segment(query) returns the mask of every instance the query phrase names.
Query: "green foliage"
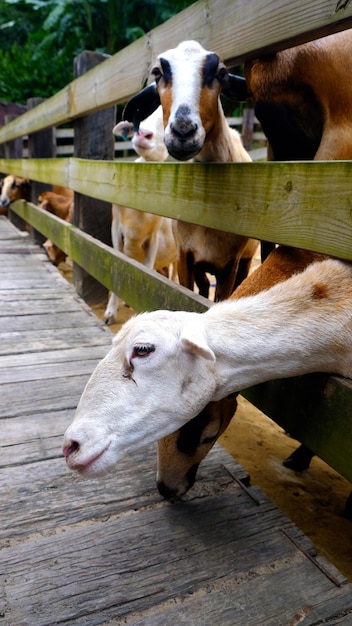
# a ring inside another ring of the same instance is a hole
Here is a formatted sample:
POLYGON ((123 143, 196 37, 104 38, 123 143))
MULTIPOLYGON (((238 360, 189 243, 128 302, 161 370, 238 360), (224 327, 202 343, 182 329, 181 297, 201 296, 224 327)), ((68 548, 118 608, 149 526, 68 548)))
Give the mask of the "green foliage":
POLYGON ((73 58, 85 49, 113 54, 168 19, 195 0, 20 0, 0 0, 0 100, 24 103, 31 97, 49 97, 62 88, 73 79, 73 58))

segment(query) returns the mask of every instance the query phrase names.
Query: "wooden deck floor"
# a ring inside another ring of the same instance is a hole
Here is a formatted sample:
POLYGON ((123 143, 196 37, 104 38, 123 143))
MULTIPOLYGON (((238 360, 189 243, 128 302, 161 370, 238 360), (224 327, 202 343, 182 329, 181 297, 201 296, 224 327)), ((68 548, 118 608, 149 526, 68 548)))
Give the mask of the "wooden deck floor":
POLYGON ((128 457, 109 477, 87 481, 68 472, 61 454, 61 440, 89 374, 110 345, 111 335, 49 262, 39 248, 32 245, 4 218, 0 218, 0 416, 1 420, 0 495, 0 626, 47 626, 57 624, 80 626, 131 624, 141 626, 285 626, 329 624, 352 625, 352 587, 330 563, 316 555, 313 544, 255 486, 245 490, 239 484, 246 472, 219 446, 205 461, 196 485, 183 503, 172 505, 162 500, 155 488, 156 449, 150 447, 128 457))

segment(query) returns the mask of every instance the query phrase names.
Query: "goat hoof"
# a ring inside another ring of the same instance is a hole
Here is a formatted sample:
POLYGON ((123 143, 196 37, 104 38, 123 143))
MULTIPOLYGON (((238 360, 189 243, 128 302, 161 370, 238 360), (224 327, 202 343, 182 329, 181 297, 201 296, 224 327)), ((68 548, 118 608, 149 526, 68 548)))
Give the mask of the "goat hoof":
POLYGON ((311 460, 314 455, 312 451, 304 446, 302 445, 298 448, 286 459, 283 462, 283 466, 294 471, 302 471, 308 469, 311 460))

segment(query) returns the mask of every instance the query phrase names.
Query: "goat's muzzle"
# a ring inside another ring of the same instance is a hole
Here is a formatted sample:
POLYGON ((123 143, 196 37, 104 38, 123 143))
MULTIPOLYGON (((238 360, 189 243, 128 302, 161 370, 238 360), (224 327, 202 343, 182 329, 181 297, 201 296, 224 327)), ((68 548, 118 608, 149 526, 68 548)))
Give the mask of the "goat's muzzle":
POLYGON ((194 464, 189 470, 186 475, 180 478, 179 486, 168 486, 165 482, 161 480, 157 481, 157 487, 159 492, 161 496, 170 501, 175 502, 181 499, 188 491, 194 484, 199 464, 194 464))
POLYGON ((205 134, 201 124, 196 116, 192 115, 188 105, 180 105, 177 110, 174 116, 169 119, 169 124, 165 130, 165 144, 170 155, 176 159, 181 161, 185 161, 191 159, 199 153, 203 146, 205 134))

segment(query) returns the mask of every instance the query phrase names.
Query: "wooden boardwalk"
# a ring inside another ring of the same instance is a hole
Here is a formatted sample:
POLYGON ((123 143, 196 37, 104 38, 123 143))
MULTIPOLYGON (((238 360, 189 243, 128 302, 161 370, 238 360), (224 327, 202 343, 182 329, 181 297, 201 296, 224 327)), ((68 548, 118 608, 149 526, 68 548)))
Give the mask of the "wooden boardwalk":
POLYGON ((217 446, 201 468, 199 480, 184 502, 172 505, 162 500, 155 487, 156 454, 154 446, 127 457, 109 477, 87 481, 68 472, 61 454, 61 441, 88 376, 111 343, 111 332, 95 317, 41 251, 2 217, 0 221, 0 416, 1 420, 0 495, 0 626, 50 626, 57 624, 80 626, 132 624, 137 626, 285 626, 329 624, 352 625, 352 587, 330 563, 316 555, 313 544, 255 487, 240 487, 245 472, 222 448, 217 446))

